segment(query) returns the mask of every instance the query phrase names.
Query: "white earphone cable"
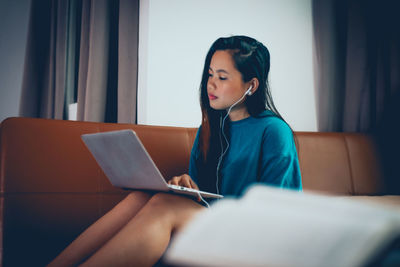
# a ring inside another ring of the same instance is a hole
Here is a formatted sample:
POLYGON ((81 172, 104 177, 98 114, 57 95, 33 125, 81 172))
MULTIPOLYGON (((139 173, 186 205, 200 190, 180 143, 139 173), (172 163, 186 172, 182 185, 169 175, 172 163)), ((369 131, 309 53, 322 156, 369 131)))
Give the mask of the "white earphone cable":
POLYGON ((227 114, 225 116, 222 121, 222 127, 221 124, 221 118, 220 121, 220 133, 219 138, 220 136, 221 149, 221 153, 220 157, 218 161, 216 173, 216 189, 218 195, 219 193, 219 185, 218 187, 219 181, 219 170, 223 157, 226 153, 227 152, 229 147, 229 143, 226 136, 224 132, 224 128, 225 120, 229 115, 231 111, 232 108, 236 105, 242 100, 243 100, 245 96, 249 93, 251 88, 249 88, 241 98, 232 105, 230 107, 228 110, 227 114), (227 143, 227 146, 224 151, 221 137, 221 131, 226 143, 227 143))
POLYGON ((205 200, 204 199, 201 195, 200 192, 197 192, 198 195, 202 202, 206 204, 207 208, 211 208, 210 207, 209 203, 205 200))

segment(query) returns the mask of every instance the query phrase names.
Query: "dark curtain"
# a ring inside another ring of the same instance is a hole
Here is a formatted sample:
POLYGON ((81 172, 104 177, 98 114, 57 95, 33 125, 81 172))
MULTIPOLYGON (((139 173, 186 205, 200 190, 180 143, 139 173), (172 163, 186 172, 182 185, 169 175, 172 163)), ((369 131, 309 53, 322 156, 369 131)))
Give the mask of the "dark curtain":
POLYGON ((139 7, 139 0, 123 0, 117 1, 107 0, 33 0, 31 6, 30 21, 20 108, 20 116, 62 119, 68 119, 68 104, 78 102, 77 119, 87 121, 136 123, 137 70, 139 7))
POLYGON ((393 0, 384 0, 380 1, 372 0, 313 0, 314 53, 314 60, 318 126, 319 131, 368 132, 374 131, 382 117, 384 108, 388 105, 391 98, 399 89, 400 83, 400 74, 399 70, 400 60, 400 18, 399 13, 400 2, 393 0))
POLYGON ((20 115, 24 116, 62 119, 64 106, 64 92, 65 58, 65 35, 57 35, 57 32, 66 32, 66 12, 61 11, 66 9, 65 2, 56 3, 55 1, 47 0, 43 1, 32 1, 31 6, 30 18, 24 71, 20 109, 20 115), (53 72, 56 68, 60 68, 57 73, 53 72))

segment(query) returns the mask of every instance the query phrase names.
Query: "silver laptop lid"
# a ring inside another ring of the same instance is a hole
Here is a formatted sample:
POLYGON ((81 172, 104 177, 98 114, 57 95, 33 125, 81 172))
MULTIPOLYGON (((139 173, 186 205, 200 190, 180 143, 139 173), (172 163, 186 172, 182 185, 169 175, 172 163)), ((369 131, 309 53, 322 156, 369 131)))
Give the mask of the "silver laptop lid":
POLYGON ((96 133, 82 135, 82 139, 112 184, 117 187, 137 189, 168 191, 168 186, 158 169, 133 130, 120 130, 115 131, 96 133))

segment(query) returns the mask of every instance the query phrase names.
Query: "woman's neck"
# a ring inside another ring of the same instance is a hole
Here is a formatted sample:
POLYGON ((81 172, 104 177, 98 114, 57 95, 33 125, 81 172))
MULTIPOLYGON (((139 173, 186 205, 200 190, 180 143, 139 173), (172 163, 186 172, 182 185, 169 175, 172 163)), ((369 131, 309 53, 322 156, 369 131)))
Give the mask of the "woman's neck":
POLYGON ((249 117, 250 115, 247 110, 247 109, 243 104, 243 106, 235 108, 233 108, 229 114, 229 117, 231 121, 238 121, 249 117))

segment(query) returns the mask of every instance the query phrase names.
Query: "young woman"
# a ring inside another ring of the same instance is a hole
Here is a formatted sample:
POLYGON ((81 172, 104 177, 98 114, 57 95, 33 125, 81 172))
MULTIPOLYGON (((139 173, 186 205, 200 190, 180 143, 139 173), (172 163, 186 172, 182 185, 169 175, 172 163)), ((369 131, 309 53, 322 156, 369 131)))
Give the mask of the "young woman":
MULTIPOLYGON (((259 42, 246 36, 234 36, 226 38, 219 38, 211 47, 206 57, 200 88, 202 116, 202 122, 197 134, 191 154, 189 173, 172 178, 169 183, 221 194, 228 196, 240 196, 249 185, 255 183, 262 183, 283 188, 301 190, 301 180, 296 148, 291 129, 284 121, 275 108, 268 85, 268 77, 270 66, 270 57, 267 48, 259 42)), ((197 202, 186 197, 163 193, 153 195, 143 192, 137 191, 130 194, 114 208, 86 230, 53 261, 49 266, 67 266, 81 264, 85 266, 120 266, 125 265, 150 266, 157 262, 167 248, 171 236, 185 225, 193 216, 205 208, 197 202)))

